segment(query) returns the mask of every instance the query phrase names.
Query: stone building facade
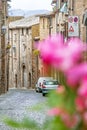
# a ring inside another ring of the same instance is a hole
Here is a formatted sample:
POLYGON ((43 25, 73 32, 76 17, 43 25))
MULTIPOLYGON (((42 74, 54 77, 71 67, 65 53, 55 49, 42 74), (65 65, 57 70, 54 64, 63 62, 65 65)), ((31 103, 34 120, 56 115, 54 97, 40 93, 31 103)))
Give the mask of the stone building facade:
POLYGON ((55 16, 57 20, 56 25, 58 29, 59 33, 60 32, 62 31, 65 35, 66 36, 68 37, 67 31, 68 31, 65 26, 64 24, 68 24, 68 16, 78 16, 79 18, 79 36, 85 43, 86 41, 86 35, 87 37, 86 33, 86 29, 85 25, 84 27, 85 23, 83 16, 85 16, 85 20, 87 16, 87 0, 78 0, 80 1, 76 0, 52 0, 52 4, 54 5, 54 10, 55 16), (66 2, 66 8, 63 8, 62 13, 61 10, 62 6, 65 4, 66 2), (66 11, 67 9, 67 13, 66 11), (64 26, 61 26, 62 25, 64 26))
MULTIPOLYGON (((79 32, 79 36, 83 41, 83 42, 87 43, 87 0, 78 0, 80 1, 76 0, 77 1, 74 0, 74 6, 73 4, 74 8, 74 12, 73 10, 74 16, 75 14, 79 16, 79 29, 80 27, 79 32)), ((87 62, 87 53, 85 54, 84 55, 84 60, 86 60, 87 62)))
MULTIPOLYGON (((37 80, 39 76, 51 76, 57 79, 59 79, 59 73, 57 73, 55 69, 48 67, 45 63, 44 65, 39 57, 39 55, 36 55, 33 53, 35 49, 34 44, 36 41, 40 41, 43 40, 50 35, 60 32, 64 34, 65 38, 65 41, 68 37, 68 16, 74 16, 74 15, 79 17, 79 36, 85 43, 87 40, 87 29, 85 23, 87 15, 87 1, 85 0, 62 0, 53 0, 52 3, 53 3, 55 8, 53 12, 46 14, 37 15, 32 17, 26 18, 19 20, 10 23, 9 28, 10 28, 9 31, 10 43, 12 47, 12 48, 10 51, 10 56, 9 54, 10 60, 8 61, 10 61, 9 77, 9 81, 10 87, 13 87, 13 86, 19 88, 21 87, 28 88, 34 88, 37 80), (66 2, 67 4, 66 9, 64 9, 64 12, 61 12, 60 10, 66 2), (38 18, 38 22, 35 23, 35 20, 36 22, 38 18), (32 22, 30 22, 30 19, 32 19, 32 22)), ((60 79, 62 79, 61 77, 60 75, 60 79)))
MULTIPOLYGON (((52 0, 52 3, 51 3, 53 6, 53 11, 55 15, 56 23, 56 33, 61 32, 63 34, 64 34, 65 39, 66 41, 68 37, 69 39, 68 31, 69 33, 69 27, 68 29, 69 22, 68 20, 69 16, 78 16, 79 24, 79 32, 78 36, 81 40, 82 38, 82 41, 87 43, 87 0, 52 0)), ((58 73, 54 72, 56 76, 57 79, 61 80, 62 79, 61 75, 62 76, 60 73, 56 74, 58 73)), ((84 54, 84 60, 87 60, 87 54, 84 54)))
MULTIPOLYGON (((56 33, 56 26, 55 22, 56 24, 55 17, 54 13, 50 12, 52 13, 41 15, 40 16, 40 41, 41 41, 48 37, 48 36, 56 33)), ((41 59, 39 57, 39 68, 40 76, 53 76, 54 72, 53 74, 53 69, 48 66, 45 64, 43 64, 41 59)))
POLYGON ((75 0, 71 2, 73 2, 73 15, 77 15, 79 18, 79 29, 80 27, 79 31, 80 30, 79 34, 81 39, 85 42, 87 42, 86 39, 87 33, 86 35, 87 31, 86 33, 86 28, 84 24, 84 22, 85 22, 83 17, 85 13, 87 19, 87 0, 81 0, 77 1, 79 0, 75 0))
MULTIPOLYGON (((32 55, 33 49, 33 39, 32 35, 34 30, 33 29, 37 30, 39 22, 39 18, 33 17, 28 17, 30 18, 25 18, 20 20, 14 21, 16 22, 11 22, 9 25, 9 35, 10 43, 12 47, 10 51, 10 56, 9 54, 10 59, 9 66, 9 86, 12 87, 21 88, 19 87, 26 88, 31 88, 33 85, 33 81, 35 80, 32 80, 33 74, 34 71, 34 76, 36 74, 32 64, 33 64, 33 60, 34 60, 32 55)), ((38 30, 36 33, 36 37, 38 32, 38 30)))
POLYGON ((2 94, 8 91, 7 81, 8 77, 8 73, 7 70, 8 68, 7 69, 8 59, 7 61, 8 54, 8 50, 6 49, 8 44, 7 35, 7 0, 0 0, 0 94, 2 94))
MULTIPOLYGON (((50 14, 39 15, 30 17, 15 21, 16 22, 11 22, 9 25, 9 36, 11 47, 12 45, 10 52, 9 59, 9 85, 10 87, 14 87, 21 88, 19 87, 30 88, 34 88, 37 80, 39 76, 43 76, 48 75, 47 69, 45 68, 47 68, 41 61, 38 55, 36 55, 33 53, 35 49, 35 43, 37 38, 38 42, 39 40, 43 40, 50 35, 55 33, 55 19, 54 14, 50 13, 52 14, 48 13, 50 14)), ((51 71, 50 69, 49 71, 51 71)))

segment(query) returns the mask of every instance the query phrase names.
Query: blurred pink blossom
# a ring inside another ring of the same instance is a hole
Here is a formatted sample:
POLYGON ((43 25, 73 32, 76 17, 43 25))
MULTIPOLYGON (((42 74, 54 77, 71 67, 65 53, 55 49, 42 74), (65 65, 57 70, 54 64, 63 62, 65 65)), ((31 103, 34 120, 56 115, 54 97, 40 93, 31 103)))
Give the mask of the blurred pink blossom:
POLYGON ((72 38, 70 39, 65 43, 64 44, 63 36, 60 34, 59 34, 49 37, 45 40, 41 42, 40 41, 37 47, 40 52, 40 55, 43 61, 55 67, 56 68, 61 69, 59 70, 66 71, 68 69, 69 69, 78 62, 81 58, 83 50, 83 45, 80 39, 76 38, 72 38))
POLYGON ((63 46, 63 36, 60 34, 56 35, 55 35, 51 37, 50 35, 47 39, 46 39, 42 41, 37 44, 37 48, 40 52, 40 56, 43 60, 45 62, 49 64, 51 64, 54 59, 54 54, 56 50, 62 46, 63 46))
POLYGON ((61 108, 56 107, 54 108, 53 108, 48 111, 48 115, 53 116, 59 116, 60 115, 62 111, 61 108))
POLYGON ((60 116, 60 117, 64 123, 68 128, 73 128, 75 125, 76 127, 76 125, 79 120, 77 115, 75 114, 76 115, 71 115, 61 108, 54 107, 56 108, 52 108, 52 109, 48 111, 48 115, 53 116, 60 116))
POLYGON ((83 120, 86 126, 87 124, 87 112, 86 110, 83 114, 83 120))
POLYGON ((57 93, 60 94, 64 93, 65 91, 65 90, 64 86, 60 85, 56 90, 57 93))
POLYGON ((74 115, 70 115, 67 113, 62 113, 61 116, 62 119, 65 124, 68 128, 72 128, 76 126, 79 120, 78 116, 73 114, 74 115))
POLYGON ((78 89, 78 93, 79 95, 84 97, 87 98, 87 77, 85 77, 82 81, 80 87, 78 89))
POLYGON ((79 64, 67 71, 66 75, 67 79, 67 83, 72 86, 74 86, 78 84, 79 82, 79 85, 84 78, 85 77, 87 76, 87 63, 82 63, 80 64, 79 64))
POLYGON ((76 107, 77 111, 82 112, 85 110, 85 103, 84 99, 80 96, 78 96, 75 100, 76 107))
MULTIPOLYGON (((76 90, 75 95, 76 96, 75 103, 76 111, 74 111, 78 114, 79 112, 80 118, 83 113, 84 113, 83 117, 82 117, 84 120, 84 122, 87 122, 87 62, 84 62, 82 61, 83 57, 83 52, 87 51, 87 45, 84 45, 82 41, 78 38, 71 38, 66 41, 66 44, 64 41, 64 37, 60 33, 52 36, 49 36, 46 40, 39 42, 36 47, 40 52, 40 56, 44 62, 63 72, 66 79, 66 87, 60 87, 55 91, 59 94, 65 93, 66 90, 65 89, 69 86, 70 86, 72 90, 72 88, 76 88, 73 90, 76 90)), ((77 115, 71 115, 67 112, 65 110, 67 109, 55 107, 48 111, 48 115, 53 116, 60 116, 60 117, 65 124, 68 128, 72 128, 78 124, 79 119, 77 115)), ((70 98, 73 96, 71 95, 72 96, 68 98, 70 98)))

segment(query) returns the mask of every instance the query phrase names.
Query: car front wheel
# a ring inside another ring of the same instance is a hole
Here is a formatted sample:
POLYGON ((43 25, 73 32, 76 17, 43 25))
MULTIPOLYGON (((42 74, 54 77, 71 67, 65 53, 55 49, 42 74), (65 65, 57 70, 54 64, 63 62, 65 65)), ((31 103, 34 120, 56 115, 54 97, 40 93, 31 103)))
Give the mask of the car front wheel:
POLYGON ((45 93, 42 93, 43 96, 45 96, 45 93))

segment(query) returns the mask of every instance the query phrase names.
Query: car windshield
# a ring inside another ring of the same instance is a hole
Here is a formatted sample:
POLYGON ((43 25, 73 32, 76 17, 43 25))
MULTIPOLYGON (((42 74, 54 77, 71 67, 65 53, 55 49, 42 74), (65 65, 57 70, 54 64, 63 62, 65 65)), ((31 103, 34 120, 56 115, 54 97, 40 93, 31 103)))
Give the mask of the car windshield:
POLYGON ((58 85, 59 84, 58 81, 46 81, 45 80, 44 85, 58 85))

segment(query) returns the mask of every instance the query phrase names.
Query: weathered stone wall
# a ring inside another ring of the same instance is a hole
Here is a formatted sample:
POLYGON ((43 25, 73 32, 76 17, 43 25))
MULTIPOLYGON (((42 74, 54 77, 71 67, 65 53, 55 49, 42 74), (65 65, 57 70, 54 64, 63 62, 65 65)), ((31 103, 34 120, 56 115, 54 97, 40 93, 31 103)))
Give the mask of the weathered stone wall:
MULTIPOLYGON (((56 23, 55 15, 53 14, 48 15, 50 16, 45 15, 44 17, 40 17, 40 40, 43 40, 48 37, 48 36, 56 33, 56 25, 55 21, 56 23)), ((52 75, 50 74, 52 70, 51 70, 49 66, 48 67, 47 69, 45 63, 44 65, 40 58, 39 57, 39 66, 40 76, 45 76, 52 75)))
POLYGON ((39 37, 40 36, 39 31, 39 24, 35 25, 33 25, 32 28, 32 87, 34 88, 37 80, 38 78, 38 66, 37 61, 38 63, 38 57, 34 55, 33 50, 34 52, 35 46, 34 48, 35 44, 35 37, 39 37))
POLYGON ((79 22, 80 31, 79 29, 80 33, 80 37, 85 43, 86 39, 86 28, 83 24, 82 22, 83 20, 83 15, 85 11, 85 10, 87 7, 87 0, 81 0, 77 1, 79 0, 74 0, 74 15, 78 15, 79 16, 80 24, 79 22))
POLYGON ((26 88, 30 88, 31 86, 29 84, 30 80, 29 82, 29 74, 32 75, 31 66, 32 65, 31 62, 30 57, 31 59, 31 52, 32 44, 31 39, 32 41, 31 34, 31 28, 27 28, 28 34, 26 34, 26 28, 23 29, 24 33, 24 34, 23 36, 21 27, 20 29, 13 29, 15 28, 9 30, 10 43, 12 47, 10 51, 10 56, 9 54, 10 58, 9 56, 10 59, 9 64, 9 86, 11 87, 22 88, 22 87, 26 88))
POLYGON ((7 68, 6 66, 7 64, 6 65, 7 61, 6 46, 6 42, 5 35, 6 31, 5 34, 2 30, 2 27, 6 25, 6 20, 7 10, 6 12, 7 6, 7 1, 3 1, 1 0, 0 3, 0 94, 7 92, 7 68))

